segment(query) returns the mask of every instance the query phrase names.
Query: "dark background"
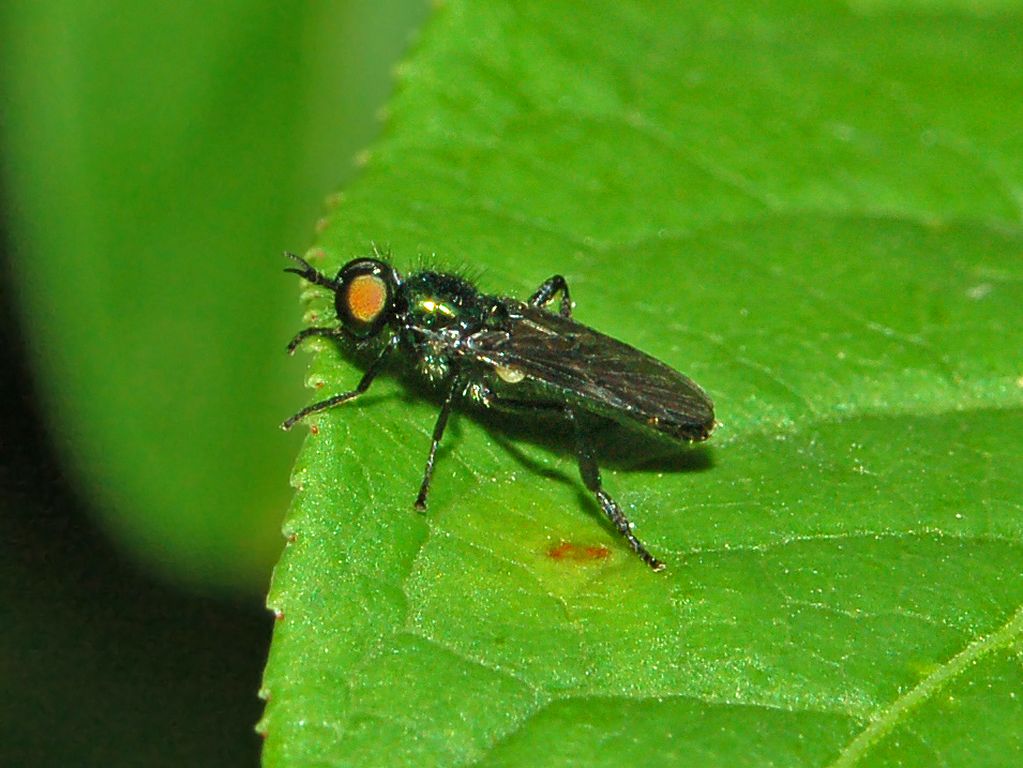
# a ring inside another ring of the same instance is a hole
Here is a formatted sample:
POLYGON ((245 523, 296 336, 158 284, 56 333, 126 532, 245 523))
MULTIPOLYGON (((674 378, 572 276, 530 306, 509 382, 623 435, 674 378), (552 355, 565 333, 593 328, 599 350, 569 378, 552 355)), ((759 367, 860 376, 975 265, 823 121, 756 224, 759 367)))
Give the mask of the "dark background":
POLYGON ((0 311, 0 501, 4 531, 0 540, 0 594, 5 602, 0 632, 0 662, 4 693, 0 703, 0 766, 256 765, 261 741, 252 728, 263 708, 256 695, 271 633, 272 618, 259 601, 201 597, 161 584, 128 560, 100 534, 52 448, 60 427, 48 428, 26 358, 27 338, 13 310, 8 233, 4 227, 0 311))

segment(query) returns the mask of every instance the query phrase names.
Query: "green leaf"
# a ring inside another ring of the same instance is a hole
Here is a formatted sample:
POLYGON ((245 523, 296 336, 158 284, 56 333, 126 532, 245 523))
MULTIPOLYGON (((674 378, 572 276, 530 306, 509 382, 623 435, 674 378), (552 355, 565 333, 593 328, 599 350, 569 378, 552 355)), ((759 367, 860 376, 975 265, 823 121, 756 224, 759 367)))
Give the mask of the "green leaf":
MULTIPOLYGON (((484 289, 523 297, 555 271, 568 277, 580 320, 637 346, 692 376, 713 395, 722 425, 707 444, 673 456, 607 436, 603 478, 668 571, 653 574, 606 525, 578 479, 571 451, 553 432, 473 413, 457 416, 440 452, 428 514, 411 511, 437 408, 436 396, 399 378, 381 380, 360 400, 316 417, 294 472, 298 492, 286 525, 291 535, 268 600, 279 616, 265 682, 265 765, 1013 765, 1023 753, 1023 575, 1023 361, 1023 228, 1023 60, 1019 11, 818 4, 525 3, 506 6, 452 2, 437 13, 416 55, 403 67, 390 130, 336 210, 313 257, 328 272, 379 243, 403 270, 426 261, 481 270, 484 289)), ((329 343, 311 342, 316 399, 354 387, 361 369, 329 343)), ((329 296, 310 288, 308 322, 332 322, 329 296)))

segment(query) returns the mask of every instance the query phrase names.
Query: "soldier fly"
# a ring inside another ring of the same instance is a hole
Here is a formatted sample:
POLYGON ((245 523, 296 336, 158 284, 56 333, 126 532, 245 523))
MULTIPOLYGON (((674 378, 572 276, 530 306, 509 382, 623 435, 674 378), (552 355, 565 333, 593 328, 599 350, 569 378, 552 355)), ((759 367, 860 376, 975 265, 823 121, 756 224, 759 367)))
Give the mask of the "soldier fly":
POLYGON ((302 409, 281 425, 286 430, 307 416, 341 404, 365 393, 392 353, 407 359, 426 380, 442 385, 444 394, 415 507, 425 510, 438 447, 455 400, 466 398, 486 408, 532 413, 552 412, 571 424, 581 479, 609 520, 641 559, 656 571, 664 567, 637 538, 622 508, 603 488, 590 437, 580 417, 585 411, 650 431, 674 441, 701 441, 708 438, 715 425, 713 402, 695 382, 650 356, 573 320, 569 289, 565 278, 556 274, 542 284, 527 301, 481 293, 471 282, 457 275, 423 269, 405 276, 379 258, 358 258, 345 264, 334 279, 318 271, 300 257, 288 254, 300 267, 285 270, 332 292, 339 326, 302 329, 286 347, 291 354, 307 337, 318 336, 343 341, 375 356, 355 388, 302 409), (547 307, 559 294, 558 312, 548 311, 547 307))

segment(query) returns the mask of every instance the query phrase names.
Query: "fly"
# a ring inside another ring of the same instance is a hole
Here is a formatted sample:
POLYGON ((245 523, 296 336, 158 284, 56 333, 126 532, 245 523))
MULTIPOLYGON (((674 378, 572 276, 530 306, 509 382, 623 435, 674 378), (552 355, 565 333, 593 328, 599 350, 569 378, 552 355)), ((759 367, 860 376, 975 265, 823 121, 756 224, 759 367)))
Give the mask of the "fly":
POLYGON ((304 408, 281 424, 285 431, 309 415, 342 404, 365 393, 392 353, 410 361, 424 378, 441 385, 444 393, 415 507, 425 510, 436 456, 454 402, 466 397, 488 408, 528 413, 552 412, 571 424, 581 479, 605 515, 643 561, 656 571, 664 568, 633 533, 633 526, 618 503, 604 490, 589 435, 580 415, 585 412, 614 419, 683 443, 708 439, 715 425, 713 402, 696 383, 653 357, 571 319, 572 304, 566 279, 556 274, 543 283, 527 301, 480 293, 472 283, 457 275, 425 270, 403 276, 386 262, 371 258, 354 259, 343 266, 335 278, 328 277, 294 254, 286 254, 301 266, 285 270, 333 292, 338 327, 310 327, 297 334, 288 345, 289 354, 311 335, 331 338, 376 355, 355 388, 304 408), (558 296, 557 313, 547 309, 558 296))

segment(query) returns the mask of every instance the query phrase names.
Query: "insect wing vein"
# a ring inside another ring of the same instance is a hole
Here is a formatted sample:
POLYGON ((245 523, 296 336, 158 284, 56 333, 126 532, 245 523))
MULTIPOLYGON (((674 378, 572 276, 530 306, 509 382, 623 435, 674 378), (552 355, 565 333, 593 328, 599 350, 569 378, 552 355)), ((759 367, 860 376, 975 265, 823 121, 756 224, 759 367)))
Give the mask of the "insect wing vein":
POLYGON ((516 302, 508 304, 509 314, 501 329, 482 331, 472 337, 469 347, 478 359, 490 365, 521 371, 526 377, 574 395, 594 410, 627 417, 674 438, 696 440, 707 438, 714 423, 713 404, 701 388, 685 376, 643 352, 574 321, 529 305, 516 302))

